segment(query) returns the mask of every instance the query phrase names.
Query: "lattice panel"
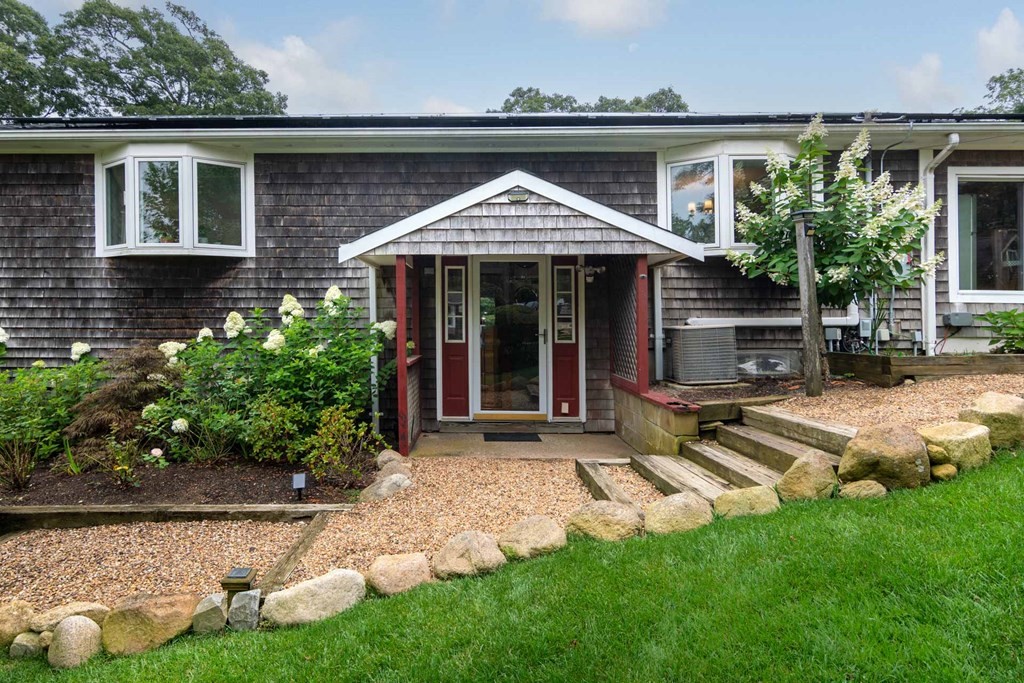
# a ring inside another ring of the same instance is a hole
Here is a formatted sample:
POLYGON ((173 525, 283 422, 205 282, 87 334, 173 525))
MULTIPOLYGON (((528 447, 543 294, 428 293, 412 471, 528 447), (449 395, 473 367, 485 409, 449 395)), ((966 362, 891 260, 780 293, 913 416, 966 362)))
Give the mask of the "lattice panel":
POLYGON ((636 302, 635 257, 617 257, 610 259, 607 272, 609 297, 609 309, 612 337, 612 372, 619 377, 636 383, 638 374, 637 361, 636 302))

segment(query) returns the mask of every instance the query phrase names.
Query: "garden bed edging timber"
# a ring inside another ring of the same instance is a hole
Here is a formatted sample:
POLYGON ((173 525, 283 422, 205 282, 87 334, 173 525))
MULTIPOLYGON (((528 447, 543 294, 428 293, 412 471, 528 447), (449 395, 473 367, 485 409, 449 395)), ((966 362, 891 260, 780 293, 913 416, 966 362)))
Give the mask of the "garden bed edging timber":
POLYGON ((851 375, 866 382, 887 388, 895 386, 907 378, 914 379, 945 376, 1024 373, 1024 354, 991 354, 923 356, 892 356, 831 352, 827 354, 830 371, 833 375, 851 375))

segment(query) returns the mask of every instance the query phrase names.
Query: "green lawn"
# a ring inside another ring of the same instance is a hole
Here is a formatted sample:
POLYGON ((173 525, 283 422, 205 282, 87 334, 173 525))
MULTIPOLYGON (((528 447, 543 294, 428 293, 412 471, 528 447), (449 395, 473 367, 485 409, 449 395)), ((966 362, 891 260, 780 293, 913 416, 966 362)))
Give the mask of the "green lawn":
POLYGON ((789 506, 768 517, 721 521, 693 533, 613 544, 579 541, 552 557, 508 566, 490 578, 435 584, 396 598, 370 600, 335 618, 306 628, 215 637, 189 636, 148 655, 117 659, 99 658, 80 670, 57 676, 42 663, 0 665, 0 680, 123 681, 786 681, 1007 681, 1024 679, 1024 458, 1002 456, 990 467, 945 484, 870 501, 835 501, 789 506))

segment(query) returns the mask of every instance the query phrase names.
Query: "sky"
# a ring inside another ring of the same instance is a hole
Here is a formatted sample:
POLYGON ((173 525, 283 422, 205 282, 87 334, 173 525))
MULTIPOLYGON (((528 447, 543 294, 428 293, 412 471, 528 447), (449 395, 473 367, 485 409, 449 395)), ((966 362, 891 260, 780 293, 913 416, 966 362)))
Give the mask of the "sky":
MULTIPOLYGON (((269 73, 271 88, 288 94, 290 114, 479 112, 498 107, 516 86, 533 86, 590 101, 602 95, 628 98, 671 86, 698 112, 914 111, 943 112, 982 105, 988 78, 1014 66, 1024 68, 1024 6, 984 0, 893 0, 871 3, 823 0, 382 0, 180 0, 220 33, 242 58, 269 73)), ((53 23, 81 0, 28 0, 53 23)))

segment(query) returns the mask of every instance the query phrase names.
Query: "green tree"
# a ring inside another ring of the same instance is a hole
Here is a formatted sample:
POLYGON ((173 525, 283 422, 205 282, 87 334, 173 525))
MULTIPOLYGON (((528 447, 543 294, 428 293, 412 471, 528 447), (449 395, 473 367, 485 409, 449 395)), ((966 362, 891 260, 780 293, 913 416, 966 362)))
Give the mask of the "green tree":
POLYGON ((508 96, 499 110, 488 110, 495 113, 569 113, 580 112, 621 113, 644 112, 688 112, 689 107, 679 94, 670 87, 660 89, 645 96, 636 96, 629 100, 602 96, 592 103, 580 102, 573 95, 547 94, 535 87, 516 87, 508 96))
POLYGON ((247 64, 237 57, 224 40, 190 10, 170 2, 166 3, 166 14, 146 6, 137 10, 115 4, 109 0, 87 0, 80 9, 63 14, 63 22, 54 29, 55 44, 66 74, 73 79, 89 113, 135 115, 284 114, 287 96, 266 90, 268 74, 247 64))
POLYGON ((1024 68, 1011 68, 1003 73, 990 78, 987 84, 986 104, 979 111, 993 113, 1024 113, 1024 68))
POLYGON ((45 20, 38 12, 16 0, 0 0, 0 117, 23 117, 78 113, 81 109, 81 102, 73 91, 70 79, 55 67, 54 46, 51 32, 45 20))

